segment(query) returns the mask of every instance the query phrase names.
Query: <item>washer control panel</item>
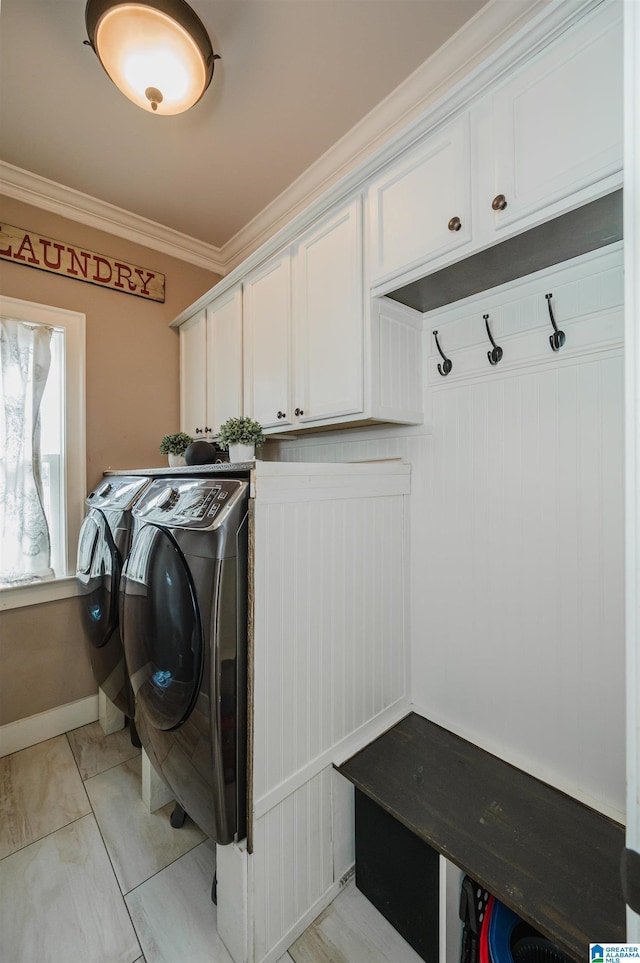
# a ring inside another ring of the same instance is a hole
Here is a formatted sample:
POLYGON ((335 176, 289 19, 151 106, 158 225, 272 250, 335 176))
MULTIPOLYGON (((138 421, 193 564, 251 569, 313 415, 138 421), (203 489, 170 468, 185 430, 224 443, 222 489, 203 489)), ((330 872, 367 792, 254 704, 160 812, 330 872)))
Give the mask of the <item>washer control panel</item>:
POLYGON ((86 498, 86 506, 91 507, 126 510, 130 509, 149 485, 151 480, 147 477, 135 476, 111 476, 109 480, 103 479, 86 498))
POLYGON ((201 530, 216 527, 230 511, 240 498, 247 496, 248 482, 237 479, 208 479, 173 479, 169 482, 162 479, 155 480, 134 509, 134 515, 141 520, 171 527, 201 530))

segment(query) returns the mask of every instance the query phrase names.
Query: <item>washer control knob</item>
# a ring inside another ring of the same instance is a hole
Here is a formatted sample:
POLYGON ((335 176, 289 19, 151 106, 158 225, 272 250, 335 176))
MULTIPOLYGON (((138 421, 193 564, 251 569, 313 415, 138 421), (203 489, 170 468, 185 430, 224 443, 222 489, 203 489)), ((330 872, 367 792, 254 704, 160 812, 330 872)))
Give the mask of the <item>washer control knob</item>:
POLYGON ((113 487, 111 483, 107 482, 99 489, 98 494, 101 497, 105 497, 112 491, 113 487))
POLYGON ((163 511, 167 511, 175 505, 179 497, 179 493, 175 488, 169 487, 162 492, 158 506, 163 511))

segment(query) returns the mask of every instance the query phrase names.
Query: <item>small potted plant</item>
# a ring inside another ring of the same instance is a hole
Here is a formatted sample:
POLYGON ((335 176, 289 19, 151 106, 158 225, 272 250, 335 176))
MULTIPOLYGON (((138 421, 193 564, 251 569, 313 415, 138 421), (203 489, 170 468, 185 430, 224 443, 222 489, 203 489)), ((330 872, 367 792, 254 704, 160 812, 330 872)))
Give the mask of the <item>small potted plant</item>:
POLYGON ((221 425, 217 439, 219 446, 229 450, 230 462, 235 463, 249 461, 255 459, 255 448, 264 445, 265 439, 262 427, 259 423, 247 417, 230 418, 221 425))
POLYGON ((192 443, 193 439, 183 431, 178 433, 165 435, 162 440, 159 447, 159 453, 168 455, 168 460, 171 467, 186 465, 184 454, 187 449, 192 443))

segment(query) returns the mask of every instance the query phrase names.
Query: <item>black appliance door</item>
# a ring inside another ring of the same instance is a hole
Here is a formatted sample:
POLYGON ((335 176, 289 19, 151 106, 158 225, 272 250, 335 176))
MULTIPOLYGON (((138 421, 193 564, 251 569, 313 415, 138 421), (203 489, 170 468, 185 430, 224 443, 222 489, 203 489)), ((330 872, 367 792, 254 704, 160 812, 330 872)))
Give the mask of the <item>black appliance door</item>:
POLYGON ((104 646, 118 625, 118 589, 122 566, 122 558, 113 538, 109 524, 101 511, 92 509, 84 520, 79 536, 76 578, 82 597, 82 620, 86 635, 91 645, 97 648, 104 646))
POLYGON ((203 634, 193 581, 184 556, 169 532, 150 523, 137 532, 122 575, 122 627, 127 665, 136 700, 144 715, 146 723, 160 730, 170 730, 179 727, 188 717, 195 705, 202 680, 204 656, 203 634))

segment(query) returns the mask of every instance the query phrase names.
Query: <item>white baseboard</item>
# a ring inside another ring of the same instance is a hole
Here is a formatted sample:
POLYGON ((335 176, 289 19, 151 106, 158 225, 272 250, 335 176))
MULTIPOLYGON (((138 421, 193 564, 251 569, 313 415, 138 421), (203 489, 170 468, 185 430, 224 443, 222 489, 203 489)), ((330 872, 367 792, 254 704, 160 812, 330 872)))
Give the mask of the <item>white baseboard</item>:
POLYGON ((0 727, 0 758, 94 721, 98 720, 98 695, 96 694, 0 727))

